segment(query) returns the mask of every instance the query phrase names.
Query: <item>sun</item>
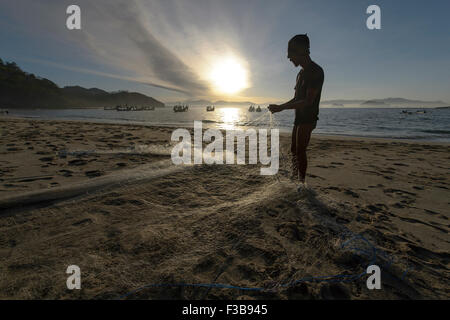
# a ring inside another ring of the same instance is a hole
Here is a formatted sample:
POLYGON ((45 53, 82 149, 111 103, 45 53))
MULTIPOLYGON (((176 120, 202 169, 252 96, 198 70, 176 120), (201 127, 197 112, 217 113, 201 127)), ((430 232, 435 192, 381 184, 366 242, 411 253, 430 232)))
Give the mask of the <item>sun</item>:
POLYGON ((210 75, 210 79, 215 89, 219 92, 226 94, 233 94, 238 92, 248 87, 247 71, 237 59, 230 57, 218 60, 213 66, 210 75))

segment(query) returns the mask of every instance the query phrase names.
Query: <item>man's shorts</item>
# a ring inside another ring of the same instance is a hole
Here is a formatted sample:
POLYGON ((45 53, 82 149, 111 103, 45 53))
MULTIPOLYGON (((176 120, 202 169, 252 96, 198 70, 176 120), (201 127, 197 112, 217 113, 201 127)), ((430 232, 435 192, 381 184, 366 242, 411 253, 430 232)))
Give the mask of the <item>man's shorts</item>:
POLYGON ((296 154, 298 150, 306 150, 307 147, 309 143, 312 131, 316 128, 316 122, 312 123, 302 123, 294 126, 292 134, 291 151, 294 154, 296 154))

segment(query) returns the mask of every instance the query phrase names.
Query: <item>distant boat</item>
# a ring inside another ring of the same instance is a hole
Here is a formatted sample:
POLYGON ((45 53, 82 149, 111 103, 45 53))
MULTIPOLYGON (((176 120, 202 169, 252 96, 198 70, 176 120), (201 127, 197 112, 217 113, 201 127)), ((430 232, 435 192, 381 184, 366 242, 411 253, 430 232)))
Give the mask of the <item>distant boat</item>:
POLYGON ((123 106, 120 105, 116 106, 116 111, 128 111, 129 109, 129 107, 127 106, 123 106))
POLYGON ((207 112, 211 112, 215 111, 215 107, 213 106, 207 106, 206 109, 207 112))
POLYGON ((405 114, 409 114, 409 115, 414 113, 417 114, 425 114, 428 112, 425 110, 418 110, 414 112, 405 110, 402 110, 402 113, 405 114))
POLYGON ((150 111, 155 110, 155 106, 143 106, 137 107, 139 106, 132 106, 124 105, 126 106, 118 105, 115 107, 105 107, 104 110, 108 110, 125 111, 150 111))
POLYGON ((189 108, 189 106, 187 105, 176 105, 173 107, 173 111, 176 112, 187 112, 189 108))

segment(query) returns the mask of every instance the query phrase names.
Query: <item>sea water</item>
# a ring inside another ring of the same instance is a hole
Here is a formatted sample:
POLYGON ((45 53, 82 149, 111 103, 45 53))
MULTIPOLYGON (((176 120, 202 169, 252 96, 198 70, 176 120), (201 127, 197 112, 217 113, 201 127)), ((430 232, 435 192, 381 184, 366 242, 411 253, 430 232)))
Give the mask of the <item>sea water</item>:
MULTIPOLYGON (((430 109, 368 108, 327 108, 321 107, 318 122, 313 134, 327 134, 353 136, 403 139, 429 141, 450 142, 450 109, 430 109), (401 112, 406 109, 407 113, 401 112), (423 109, 427 113, 422 113, 423 109)), ((10 110, 10 116, 44 119, 80 120, 96 122, 119 123, 133 123, 152 126, 192 127, 195 120, 202 120, 204 128, 234 129, 261 128, 270 126, 270 116, 266 108, 262 108, 262 112, 249 112, 245 107, 224 107, 216 106, 215 112, 207 112, 205 107, 189 107, 187 112, 173 112, 171 107, 159 108, 153 111, 141 111, 119 112, 114 110, 92 109, 64 109, 10 110)), ((273 115, 273 127, 289 133, 292 129, 294 118, 294 110, 287 110, 273 115)))

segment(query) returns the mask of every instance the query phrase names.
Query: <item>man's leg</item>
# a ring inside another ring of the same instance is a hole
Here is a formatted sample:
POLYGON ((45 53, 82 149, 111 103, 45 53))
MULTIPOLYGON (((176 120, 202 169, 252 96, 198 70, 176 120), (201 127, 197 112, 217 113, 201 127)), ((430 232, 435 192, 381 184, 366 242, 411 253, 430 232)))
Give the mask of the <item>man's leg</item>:
POLYGON ((299 172, 298 172, 297 153, 297 138, 297 130, 298 126, 296 125, 294 125, 292 133, 291 149, 292 161, 292 172, 293 178, 298 179, 299 172))
POLYGON ((314 124, 300 124, 297 129, 296 144, 297 160, 297 164, 299 172, 299 178, 300 182, 304 183, 305 182, 307 166, 307 156, 306 152, 310 139, 312 130, 314 129, 314 124))

